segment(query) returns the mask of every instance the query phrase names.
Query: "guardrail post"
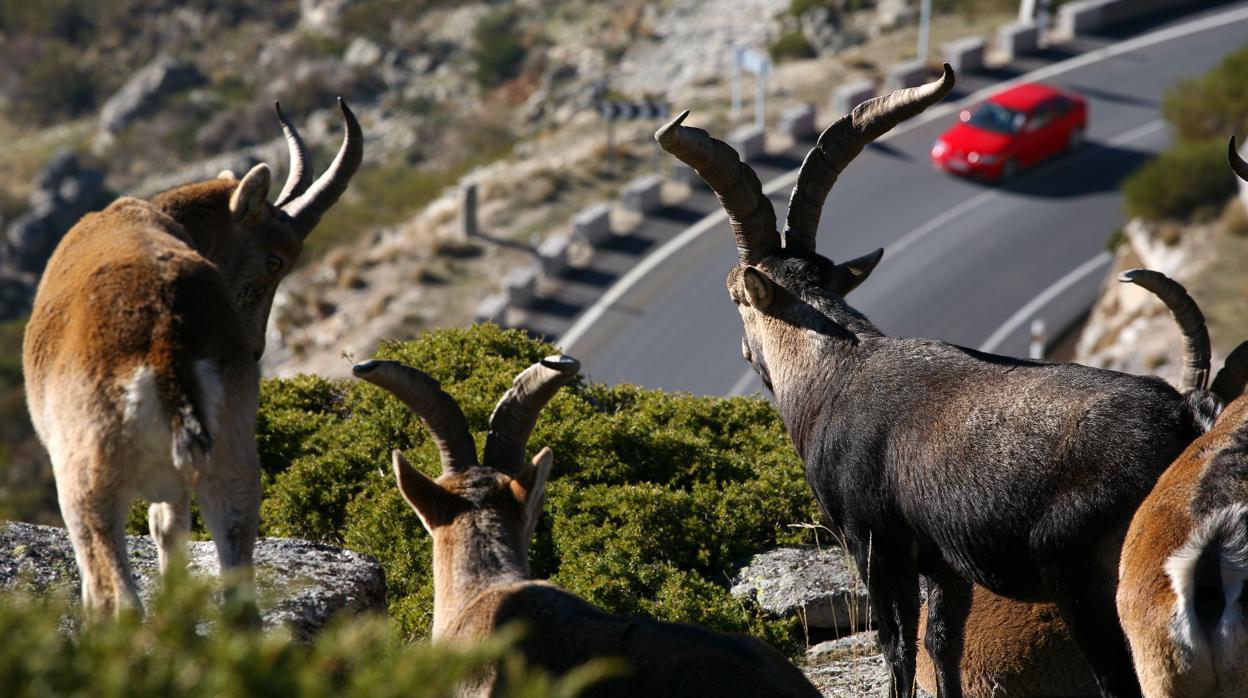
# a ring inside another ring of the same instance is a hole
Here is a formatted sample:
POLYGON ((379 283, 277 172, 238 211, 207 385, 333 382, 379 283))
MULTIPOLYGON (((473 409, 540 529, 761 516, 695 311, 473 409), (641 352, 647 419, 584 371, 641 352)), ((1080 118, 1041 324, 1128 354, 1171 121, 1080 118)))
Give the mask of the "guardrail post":
POLYGON ((1043 319, 1037 318, 1032 321, 1030 328, 1031 337, 1029 347, 1029 358, 1038 360, 1044 358, 1045 350, 1046 346, 1045 341, 1045 323, 1043 319))

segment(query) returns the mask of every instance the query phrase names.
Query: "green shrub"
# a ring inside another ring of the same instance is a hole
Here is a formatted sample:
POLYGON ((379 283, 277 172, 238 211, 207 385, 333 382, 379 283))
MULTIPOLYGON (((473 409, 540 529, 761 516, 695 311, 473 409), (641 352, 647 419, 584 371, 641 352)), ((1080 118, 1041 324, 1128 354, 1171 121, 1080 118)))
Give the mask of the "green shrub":
POLYGON ((36 52, 31 62, 22 66, 12 107, 13 113, 18 119, 34 124, 78 116, 94 108, 98 97, 96 78, 91 72, 79 66, 72 51, 67 45, 56 42, 49 42, 36 52))
POLYGON ((590 664, 557 681, 539 672, 528 671, 506 650, 514 634, 509 631, 472 649, 402 644, 381 618, 352 619, 334 625, 309 644, 296 643, 283 632, 264 633, 240 627, 234 619, 242 615, 238 606, 221 606, 207 586, 175 571, 175 577, 155 599, 145 623, 135 614, 86 624, 77 619, 78 632, 65 633, 61 618, 77 614, 77 604, 60 597, 37 599, 9 592, 0 598, 0 627, 5 628, 5 641, 0 644, 0 683, 9 697, 32 698, 55 695, 139 698, 242 696, 296 698, 402 698, 450 696, 459 680, 497 660, 508 683, 507 695, 515 697, 570 696, 608 670, 606 665, 590 664))
MULTIPOLYGON (((546 505, 531 552, 533 574, 553 581, 614 613, 645 613, 660 619, 696 622, 716 629, 752 632, 789 649, 795 641, 796 623, 771 621, 733 601, 726 589, 727 576, 743 556, 778 542, 797 542, 804 535, 789 525, 814 520, 817 511, 778 414, 763 400, 741 398, 725 399, 673 395, 626 386, 610 387, 575 383, 561 391, 546 408, 532 436, 530 452, 551 445, 556 457, 546 505)), ((258 429, 266 482, 261 522, 264 535, 289 535, 335 542, 377 557, 385 567, 391 616, 408 637, 427 634, 432 612, 431 551, 428 537, 393 485, 388 466, 390 448, 400 448, 427 474, 439 473, 437 453, 417 418, 399 401, 369 383, 302 378, 264 382, 258 429)), ((428 333, 409 343, 383 345, 378 356, 400 360, 430 373, 460 402, 481 447, 491 408, 518 372, 554 349, 518 332, 485 326, 428 333)))
POLYGON ((1154 220, 1169 219, 1183 221, 1195 218, 1210 218, 1220 212, 1227 199, 1235 193, 1235 181, 1226 161, 1226 146, 1222 140, 1197 142, 1181 142, 1142 167, 1125 181, 1123 189, 1127 214, 1154 220))
POLYGON ((781 62, 788 60, 810 58, 815 57, 817 53, 802 31, 791 31, 781 34, 769 47, 769 52, 774 61, 781 62))
POLYGON ((1248 131, 1248 46, 1227 55, 1217 67, 1202 77, 1183 81, 1167 91, 1163 103, 1163 115, 1175 128, 1182 140, 1215 140, 1224 144, 1232 134, 1242 138, 1248 131))
POLYGON ((509 11, 500 9, 483 16, 474 28, 471 55, 476 67, 475 76, 480 85, 487 88, 494 87, 518 75, 527 51, 517 35, 517 17, 509 11))

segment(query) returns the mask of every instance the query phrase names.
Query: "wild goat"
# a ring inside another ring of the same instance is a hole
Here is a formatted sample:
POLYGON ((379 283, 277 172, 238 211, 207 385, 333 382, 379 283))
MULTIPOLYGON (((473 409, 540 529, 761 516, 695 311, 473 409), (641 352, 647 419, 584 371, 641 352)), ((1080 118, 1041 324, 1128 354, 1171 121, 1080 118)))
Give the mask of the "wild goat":
MULTIPOLYGON (((543 506, 546 481, 553 464, 553 452, 546 447, 528 464, 524 463, 525 446, 542 408, 560 387, 575 377, 580 363, 568 356, 544 358, 518 375, 491 415, 482 464, 478 461, 466 418, 456 402, 429 375, 393 361, 371 361, 354 367, 354 374, 391 392, 418 414, 440 450, 442 475, 434 481, 412 468, 397 449, 391 457, 399 489, 433 539, 434 612, 432 633, 434 641, 465 642, 482 639, 508 624, 519 623, 524 631, 518 647, 529 664, 560 674, 600 657, 622 659, 626 673, 590 687, 589 696, 820 696, 817 690, 779 652, 753 637, 714 632, 694 626, 612 616, 554 585, 530 579, 527 551, 543 506)), ((497 678, 488 676, 461 691, 469 695, 489 695, 497 678)))
POLYGON ((824 131, 802 165, 791 199, 783 236, 777 233, 774 212, 755 175, 732 148, 699 129, 682 126, 688 111, 655 133, 660 146, 695 169, 719 196, 736 239, 740 262, 728 273, 727 287, 744 323, 743 354, 772 392, 823 512, 844 532, 868 588, 895 695, 913 695, 920 573, 929 585, 929 615, 924 642, 935 663, 940 697, 960 696, 959 662, 972 582, 1016 601, 1053 601, 1089 662, 1105 697, 1138 694, 1129 653, 1114 612, 1117 556, 1130 516, 1167 464, 1201 431, 1198 414, 1187 400, 1163 381, 1081 366, 991 355, 936 340, 887 337, 843 300, 879 263, 883 249, 838 265, 815 252, 815 239, 823 202, 840 172, 869 142, 947 95, 955 81, 947 64, 940 80, 864 102, 824 131))
MULTIPOLYGON (((1131 646, 1137 672, 1145 695, 1154 698, 1178 696, 1227 697, 1248 695, 1248 623, 1245 619, 1245 585, 1248 581, 1248 396, 1240 396, 1248 379, 1248 341, 1232 352, 1212 385, 1213 394, 1230 403, 1211 431, 1194 441, 1164 473, 1133 517, 1122 551, 1117 605, 1119 616, 1131 646)), ((1248 165, 1238 155, 1232 138, 1229 155, 1237 176, 1248 181, 1248 165)))
POLYGON ((258 397, 258 361, 264 349, 266 324, 277 285, 298 259, 304 239, 344 191, 362 159, 360 125, 341 99, 346 135, 330 170, 313 183, 300 135, 277 108, 291 157, 290 174, 275 204, 268 204, 270 167, 259 163, 239 181, 226 172, 219 179, 180 186, 146 201, 125 197, 79 221, 60 242, 42 276, 24 339, 23 358, 26 394, 33 423, 51 458, 61 511, 73 544, 86 606, 107 613, 139 602, 125 551, 124 525, 130 503, 138 496, 153 502, 148 516, 163 572, 190 523, 190 493, 193 489, 224 568, 250 567, 258 522, 260 471, 254 436, 258 397))
MULTIPOLYGON (((963 690, 967 698, 1063 698, 1092 695, 1097 692, 1095 680, 1085 660, 1062 621, 1056 607, 1049 603, 1034 604, 1011 600, 995 594, 976 584, 973 588, 971 608, 964 627, 965 640, 960 665, 963 690)), ((930 655, 920 646, 917 653, 916 678, 917 684, 931 695, 937 692, 935 670, 930 655)), ((919 634, 925 631, 925 619, 920 615, 919 634)))
MULTIPOLYGON (((975 584, 970 611, 964 627, 964 649, 960 664, 964 694, 971 698, 990 698, 1000 695, 1046 698, 1089 695, 1096 692, 1095 681, 1055 606, 1049 602, 1034 604, 1006 599, 975 584)), ((1156 272, 1138 269, 1123 273, 1118 280, 1137 284, 1159 296, 1172 312, 1184 336, 1184 379, 1180 386, 1183 392, 1203 401, 1201 413, 1206 419, 1214 417, 1223 404, 1217 397, 1206 392, 1201 382, 1208 376, 1209 341, 1202 314, 1182 286, 1156 272)), ((920 647, 917 658, 917 683, 930 693, 935 693, 935 675, 930 656, 920 647)), ((924 632, 925 624, 920 617, 919 634, 924 632)))

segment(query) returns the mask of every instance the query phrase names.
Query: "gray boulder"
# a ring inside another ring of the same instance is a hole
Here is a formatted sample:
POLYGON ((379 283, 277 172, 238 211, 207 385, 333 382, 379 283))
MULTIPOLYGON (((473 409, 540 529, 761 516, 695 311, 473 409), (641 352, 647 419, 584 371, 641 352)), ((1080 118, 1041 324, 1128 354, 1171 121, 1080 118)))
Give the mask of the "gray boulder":
POLYGON ((818 549, 812 546, 776 549, 755 555, 733 578, 731 592, 734 597, 754 603, 769 613, 781 617, 793 615, 803 616, 805 625, 811 628, 834 630, 841 634, 857 632, 866 628, 870 619, 867 592, 844 551, 838 547, 818 549))
MULTIPOLYGON (((801 669, 826 698, 859 698, 863 696, 874 696, 887 695, 889 676, 889 671, 877 641, 876 632, 859 633, 820 643, 807 649, 805 657, 800 663, 801 669)), ((916 689, 916 698, 931 698, 921 687, 916 689)))
POLYGON ((25 212, 8 225, 0 258, 0 267, 9 272, 40 273, 62 236, 86 213, 103 208, 115 197, 105 186, 103 172, 83 167, 73 151, 62 151, 53 157, 38 175, 25 212))
POLYGON ((201 85, 206 81, 202 73, 192 64, 162 54, 135 73, 101 108, 99 126, 101 133, 106 140, 121 131, 135 121, 156 111, 163 99, 172 94, 201 85))
MULTIPOLYGON (((286 626, 296 638, 308 639, 340 613, 356 613, 385 610, 385 581, 381 566, 370 557, 347 550, 295 539, 263 538, 257 541, 255 552, 255 574, 262 618, 266 627, 286 626)), ((66 530, 59 528, 12 522, 0 524, 0 590, 26 590, 39 593, 66 588, 75 598, 80 580, 66 530)), ((129 536, 127 540, 130 563, 141 590, 141 596, 146 604, 159 578, 155 546, 147 536, 129 536)), ((211 542, 192 542, 187 549, 192 574, 216 578, 220 571, 215 549, 211 542)))

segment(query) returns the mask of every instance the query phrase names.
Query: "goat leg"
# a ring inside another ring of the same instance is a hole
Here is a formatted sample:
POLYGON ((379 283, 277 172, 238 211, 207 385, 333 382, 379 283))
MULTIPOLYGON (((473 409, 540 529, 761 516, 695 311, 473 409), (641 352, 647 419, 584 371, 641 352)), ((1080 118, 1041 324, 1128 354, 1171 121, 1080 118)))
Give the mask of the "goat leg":
POLYGON ((189 489, 182 493, 177 500, 170 502, 154 502, 149 507, 149 530, 157 549, 159 568, 162 575, 167 574, 172 559, 182 552, 184 544, 190 530, 190 493, 189 489))
POLYGON ((861 575, 865 577, 873 615, 878 625, 878 639, 890 669, 890 697, 895 698, 912 698, 915 694, 915 675, 917 644, 917 630, 920 605, 917 570, 909 543, 894 543, 882 546, 880 541, 867 536, 866 540, 851 540, 857 566, 861 575))
POLYGON ((938 698, 962 698, 962 688, 960 664, 964 643, 964 629, 971 605, 972 584, 940 561, 935 568, 924 575, 927 585, 928 620, 924 640, 924 645, 931 659, 935 675, 938 698))
POLYGON ((1066 551, 1047 556, 1041 565, 1041 572, 1046 590, 1055 603, 1063 620, 1088 662, 1096 679, 1102 698, 1135 698, 1141 695, 1128 646, 1115 611, 1116 572, 1103 569, 1100 559, 1087 551, 1066 551))
POLYGON ((258 626, 259 616, 254 604, 253 553, 258 530, 260 496, 259 457, 253 453, 239 460, 248 465, 231 467, 224 463, 218 463, 197 483, 196 494, 202 516, 216 547, 224 579, 226 607, 237 616, 232 619, 246 626, 258 626))

